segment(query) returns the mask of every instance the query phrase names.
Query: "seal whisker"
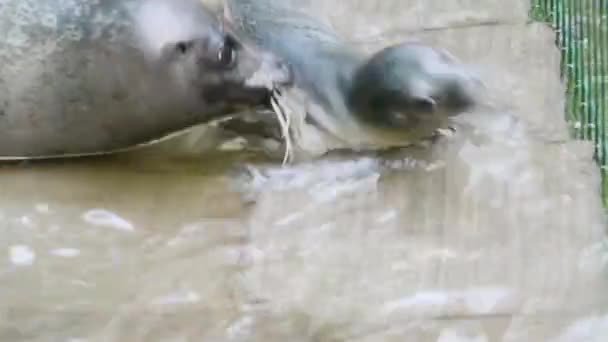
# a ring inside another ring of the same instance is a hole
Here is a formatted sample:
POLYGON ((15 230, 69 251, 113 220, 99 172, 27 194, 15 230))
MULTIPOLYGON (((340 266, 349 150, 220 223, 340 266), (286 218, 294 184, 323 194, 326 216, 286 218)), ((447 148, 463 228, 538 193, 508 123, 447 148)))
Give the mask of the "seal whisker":
POLYGON ((282 135, 285 140, 285 150, 283 159, 282 164, 284 165, 291 160, 293 147, 292 142, 290 131, 290 118, 280 105, 280 100, 278 100, 273 90, 273 94, 271 97, 271 105, 278 120, 281 128, 282 135))

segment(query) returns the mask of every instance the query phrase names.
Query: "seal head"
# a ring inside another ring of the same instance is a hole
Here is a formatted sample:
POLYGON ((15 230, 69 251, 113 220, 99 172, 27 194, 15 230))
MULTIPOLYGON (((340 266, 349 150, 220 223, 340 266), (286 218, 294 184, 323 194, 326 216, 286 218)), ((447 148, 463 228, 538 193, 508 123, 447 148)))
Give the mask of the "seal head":
POLYGON ((268 97, 275 84, 287 84, 291 78, 288 66, 273 55, 258 51, 254 51, 240 41, 232 34, 226 33, 225 35, 201 37, 168 43, 162 47, 160 62, 160 67, 166 68, 184 92, 197 96, 205 103, 211 115, 216 112, 221 115, 229 111, 235 111, 241 107, 261 105, 267 104, 268 97), (259 79, 260 74, 265 75, 266 79, 259 79))
POLYGON ((239 37, 247 37, 263 48, 273 52, 285 60, 293 71, 293 84, 288 87, 281 87, 275 94, 276 103, 275 108, 283 119, 281 126, 290 126, 282 132, 288 150, 292 148, 309 154, 318 155, 333 149, 381 149, 408 145, 433 136, 439 128, 447 128, 449 118, 472 109, 477 103, 477 90, 481 82, 445 51, 417 43, 402 43, 386 47, 370 55, 358 50, 321 21, 307 15, 294 4, 278 3, 268 0, 226 0, 225 18, 237 28, 239 37))
POLYGON ((238 106, 242 105, 259 104, 275 84, 287 84, 291 78, 290 69, 278 57, 238 38, 227 25, 209 11, 201 11, 198 4, 189 0, 148 0, 134 13, 140 46, 147 56, 147 60, 156 68, 165 70, 171 79, 175 80, 185 93, 198 93, 206 105, 238 106))
POLYGON ((353 114, 364 123, 383 130, 401 130, 417 127, 430 135, 434 129, 443 126, 445 119, 473 109, 476 103, 475 86, 481 85, 478 80, 459 66, 457 60, 445 51, 416 43, 401 43, 383 49, 373 55, 355 70, 349 88, 346 92, 347 100, 353 114))

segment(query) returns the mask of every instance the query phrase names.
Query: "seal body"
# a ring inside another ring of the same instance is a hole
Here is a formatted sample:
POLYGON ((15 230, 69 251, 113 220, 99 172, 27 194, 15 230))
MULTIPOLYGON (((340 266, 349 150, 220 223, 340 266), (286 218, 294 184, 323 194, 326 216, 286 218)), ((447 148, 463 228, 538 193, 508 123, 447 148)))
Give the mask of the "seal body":
POLYGON ((0 3, 0 158, 39 158, 111 152, 160 138, 183 129, 221 117, 241 106, 254 106, 264 102, 272 85, 289 81, 289 70, 272 54, 242 43, 223 27, 222 23, 198 0, 5 0, 0 3))
POLYGON ((294 107, 307 112, 307 121, 334 138, 342 141, 342 147, 360 149, 391 147, 408 144, 433 135, 437 129, 447 126, 448 118, 471 109, 476 103, 476 90, 481 84, 476 78, 465 71, 454 57, 445 51, 418 43, 403 43, 387 47, 370 55, 359 51, 336 33, 329 25, 309 16, 293 2, 276 2, 268 0, 226 0, 225 17, 240 35, 252 40, 258 45, 275 53, 289 63, 293 70, 294 86, 281 92, 286 107, 294 107))

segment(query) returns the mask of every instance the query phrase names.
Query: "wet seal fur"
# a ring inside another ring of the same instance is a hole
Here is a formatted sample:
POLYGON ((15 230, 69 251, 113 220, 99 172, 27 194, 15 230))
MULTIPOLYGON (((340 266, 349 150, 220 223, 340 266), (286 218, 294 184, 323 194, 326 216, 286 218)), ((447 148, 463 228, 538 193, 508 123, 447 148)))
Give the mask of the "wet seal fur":
POLYGON ((290 81, 289 68, 272 54, 242 43, 234 34, 225 30, 221 20, 198 0, 114 0, 92 1, 44 0, 5 0, 0 7, 0 159, 40 159, 110 153, 149 143, 193 126, 220 118, 241 108, 267 104, 270 87, 290 81))
MULTIPOLYGON (((371 150, 408 145, 432 136, 447 126, 450 118, 474 108, 478 101, 478 93, 483 87, 482 82, 446 51, 414 42, 389 46, 369 56, 355 49, 329 27, 298 9, 294 4, 279 3, 268 0, 225 0, 224 17, 239 36, 250 39, 263 48, 275 53, 289 63, 294 73, 294 86, 280 87, 274 97, 274 108, 278 115, 287 153, 299 153, 302 157, 319 156, 333 149, 371 150)), ((228 129, 244 131, 247 125, 243 123, 226 122, 228 129)))

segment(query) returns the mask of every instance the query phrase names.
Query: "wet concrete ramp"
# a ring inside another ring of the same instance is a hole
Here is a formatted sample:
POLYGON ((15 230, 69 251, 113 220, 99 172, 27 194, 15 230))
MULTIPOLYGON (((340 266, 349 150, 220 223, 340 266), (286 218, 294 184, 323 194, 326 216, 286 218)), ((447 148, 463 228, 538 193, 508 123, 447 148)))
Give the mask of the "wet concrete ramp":
POLYGON ((121 156, 85 162, 3 167, 0 172, 0 222, 4 228, 0 246, 8 252, 0 265, 0 280, 4 290, 0 296, 0 341, 50 341, 74 339, 97 341, 604 341, 608 336, 608 282, 606 275, 605 220, 600 195, 600 179, 591 144, 568 139, 564 117, 563 89, 559 77, 559 58, 552 31, 542 25, 528 23, 526 1, 370 1, 305 1, 296 2, 303 10, 314 11, 363 48, 373 50, 394 41, 416 38, 445 47, 462 59, 477 66, 497 102, 496 110, 467 115, 454 136, 445 138, 430 149, 412 148, 382 156, 338 156, 284 168, 240 155, 183 160, 176 157, 121 156))

